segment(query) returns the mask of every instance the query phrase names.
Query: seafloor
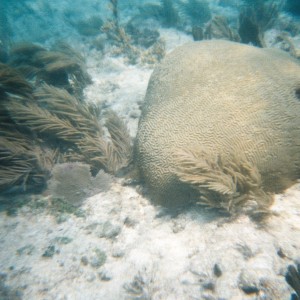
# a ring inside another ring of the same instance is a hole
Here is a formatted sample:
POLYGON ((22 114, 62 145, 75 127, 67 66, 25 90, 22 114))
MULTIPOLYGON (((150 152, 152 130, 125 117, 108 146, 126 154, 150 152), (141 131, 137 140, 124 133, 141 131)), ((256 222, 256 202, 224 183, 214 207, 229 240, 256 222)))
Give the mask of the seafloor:
MULTIPOLYGON (((10 199, 6 196, 0 211, 0 299, 75 300, 79 299, 100 300, 145 299, 178 300, 197 299, 218 300, 250 299, 289 300, 293 289, 287 284, 285 276, 289 265, 300 263, 300 183, 295 185, 282 194, 276 196, 271 210, 272 214, 262 225, 254 222, 245 216, 230 218, 219 213, 196 207, 170 214, 163 209, 153 205, 147 195, 140 192, 140 187, 127 185, 125 179, 109 177, 107 187, 92 197, 87 198, 81 206, 75 209, 49 207, 49 193, 34 195, 20 195, 10 199), (26 203, 15 208, 7 204, 10 200, 20 202, 24 197, 26 203)), ((15 16, 14 37, 16 41, 28 40, 47 46, 57 38, 63 38, 85 55, 87 70, 93 82, 84 89, 84 99, 112 109, 126 121, 132 138, 136 135, 141 105, 154 64, 129 64, 126 56, 109 51, 104 52, 89 45, 92 38, 83 37, 73 32, 66 26, 59 23, 62 12, 70 6, 70 1, 36 2, 27 1, 32 14, 37 14, 49 5, 53 16, 44 16, 50 27, 31 31, 24 15, 15 16)), ((167 53, 179 45, 192 40, 192 35, 179 29, 156 26, 160 36, 164 40, 167 53)), ((229 19, 235 16, 235 9, 219 5, 221 1, 211 1, 213 9, 226 15, 229 19)), ((86 7, 86 12, 79 7, 80 1, 73 1, 73 15, 79 18, 81 12, 87 16, 94 14, 92 5, 86 7)), ((268 45, 273 44, 278 29, 271 29, 264 34, 268 45)), ((289 37, 297 49, 300 44, 300 33, 289 37)), ((135 11, 136 2, 129 1, 125 11, 135 11)), ((95 1, 94 5, 99 9, 108 5, 95 1)), ((290 16, 282 14, 283 19, 290 16)))

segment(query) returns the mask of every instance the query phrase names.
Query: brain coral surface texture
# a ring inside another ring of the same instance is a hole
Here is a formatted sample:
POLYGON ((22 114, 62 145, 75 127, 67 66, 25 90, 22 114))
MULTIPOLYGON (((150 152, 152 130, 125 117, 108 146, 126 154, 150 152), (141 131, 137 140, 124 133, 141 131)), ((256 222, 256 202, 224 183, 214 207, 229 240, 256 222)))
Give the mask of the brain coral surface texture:
POLYGON ((197 201, 208 206, 224 208, 228 210, 248 201, 253 201, 262 206, 269 206, 272 193, 279 192, 293 184, 300 174, 300 66, 299 62, 280 50, 259 48, 232 42, 217 40, 187 43, 174 50, 154 71, 149 82, 138 130, 136 152, 140 171, 155 202, 165 206, 177 206, 197 201))

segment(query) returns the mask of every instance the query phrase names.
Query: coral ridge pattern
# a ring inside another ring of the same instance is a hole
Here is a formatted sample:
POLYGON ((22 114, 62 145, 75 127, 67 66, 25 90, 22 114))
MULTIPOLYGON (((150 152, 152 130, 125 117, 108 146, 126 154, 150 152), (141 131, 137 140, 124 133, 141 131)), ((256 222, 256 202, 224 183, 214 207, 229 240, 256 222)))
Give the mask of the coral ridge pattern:
POLYGON ((185 44, 177 48, 155 69, 149 82, 138 130, 136 150, 140 172, 147 184, 154 200, 165 206, 175 206, 194 202, 234 212, 253 203, 256 210, 266 209, 272 202, 272 194, 284 190, 299 178, 300 168, 300 103, 299 99, 300 79, 300 66, 298 61, 282 51, 273 49, 263 49, 228 41, 213 40, 185 44))

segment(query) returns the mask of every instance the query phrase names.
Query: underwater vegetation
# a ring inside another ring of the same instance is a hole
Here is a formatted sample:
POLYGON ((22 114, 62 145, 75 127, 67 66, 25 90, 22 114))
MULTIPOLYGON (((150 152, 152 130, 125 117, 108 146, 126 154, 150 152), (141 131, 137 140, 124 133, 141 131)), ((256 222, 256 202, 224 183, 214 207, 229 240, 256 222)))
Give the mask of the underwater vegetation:
POLYGON ((62 198, 66 201, 72 205, 76 207, 80 206, 85 199, 98 193, 106 191, 110 188, 112 181, 112 176, 106 173, 102 170, 99 171, 96 176, 92 176, 90 168, 90 165, 77 162, 72 163, 66 163, 56 164, 51 171, 51 178, 48 183, 48 189, 51 195, 58 198, 62 198))
POLYGON ((180 1, 166 0, 160 0, 159 3, 147 3, 139 8, 141 16, 155 19, 159 21, 162 25, 166 27, 170 27, 181 28, 184 23, 188 23, 193 26, 198 25, 202 25, 211 19, 211 12, 207 1, 199 0, 184 0, 180 1))
POLYGON ((283 1, 270 0, 268 1, 251 0, 251 1, 244 0, 240 10, 239 19, 239 27, 238 31, 241 38, 241 42, 247 44, 251 43, 255 46, 261 47, 265 47, 264 36, 264 32, 274 26, 275 23, 278 19, 279 13, 283 6, 283 1))
POLYGON ((222 40, 212 40, 187 44, 176 49, 154 71, 150 79, 140 120, 136 142, 137 162, 141 173, 156 203, 169 207, 198 203, 207 207, 217 208, 232 214, 243 211, 256 219, 268 213, 268 208, 272 203, 272 194, 283 190, 293 184, 299 175, 300 155, 299 130, 300 126, 298 115, 300 111, 299 93, 300 71, 299 63, 287 54, 279 50, 265 49, 222 40))
MULTIPOLYGON (((124 56, 126 62, 130 64, 153 64, 160 61, 165 53, 165 43, 160 37, 158 28, 162 26, 168 28, 172 27, 193 35, 195 40, 210 39, 225 39, 265 47, 264 35, 266 31, 272 28, 284 31, 297 33, 300 29, 287 15, 282 14, 290 4, 297 3, 292 1, 274 0, 260 1, 256 0, 226 1, 219 1, 218 6, 226 6, 236 11, 239 15, 231 16, 226 13, 227 19, 220 10, 216 10, 216 5, 208 1, 202 0, 170 0, 146 1, 138 5, 116 0, 105 0, 105 5, 97 3, 93 5, 94 10, 89 14, 81 14, 77 8, 65 9, 62 13, 62 19, 61 26, 67 26, 72 33, 78 38, 78 32, 90 47, 98 50, 105 54, 124 56), (127 9, 131 12, 127 14, 127 9)), ((11 15, 15 16, 12 11, 17 9, 24 14, 29 14, 37 19, 36 25, 43 19, 44 11, 39 14, 36 6, 29 2, 22 8, 16 3, 9 3, 8 8, 8 21, 12 20, 11 15)), ((283 49, 289 47, 288 38, 284 38, 280 44, 283 49)), ((49 5, 40 4, 40 10, 47 10, 49 5)), ((54 8, 50 5, 50 16, 55 15, 54 8)))
POLYGON ((240 41, 240 39, 239 35, 236 30, 232 29, 228 24, 226 18, 222 16, 214 16, 210 22, 207 25, 203 34, 203 38, 198 39, 195 35, 196 32, 199 27, 195 26, 193 28, 193 34, 194 40, 198 40, 207 39, 207 40, 214 39, 220 39, 232 41, 240 41))
POLYGON ((176 27, 178 24, 180 19, 179 16, 178 12, 174 6, 173 3, 175 2, 171 0, 161 0, 159 4, 159 16, 161 17, 162 23, 164 26, 169 27, 176 27))
POLYGON ((109 0, 112 17, 105 22, 101 28, 101 31, 107 35, 107 43, 110 43, 113 47, 113 55, 123 55, 126 57, 128 64, 135 64, 139 63, 146 64, 153 64, 161 60, 165 54, 165 46, 163 41, 159 37, 158 31, 143 28, 139 29, 139 26, 134 26, 131 19, 127 24, 121 24, 118 5, 118 0, 109 0))
POLYGON ((81 20, 75 23, 76 22, 71 22, 71 23, 77 30, 81 35, 86 36, 94 36, 98 35, 100 30, 103 25, 103 19, 96 15, 94 15, 85 20, 81 20))
POLYGON ((33 186, 39 188, 44 187, 48 175, 47 165, 51 159, 53 153, 49 153, 49 156, 45 154, 43 148, 36 145, 32 141, 31 137, 26 134, 26 130, 15 125, 10 116, 7 105, 12 103, 12 101, 22 101, 19 99, 32 99, 33 88, 17 71, 1 63, 0 68, 0 94, 1 100, 0 104, 1 132, 0 140, 1 148, 1 173, 0 184, 1 190, 5 190, 6 188, 19 186, 23 189, 33 186))
POLYGON ((299 58, 300 54, 294 44, 292 37, 298 34, 300 29, 299 24, 283 14, 285 1, 281 0, 258 1, 256 0, 246 1, 247 0, 241 2, 241 4, 237 6, 238 12, 238 19, 228 21, 223 15, 214 15, 208 22, 203 25, 193 25, 191 32, 195 41, 214 39, 220 39, 234 41, 252 45, 263 48, 268 47, 275 47, 284 50, 294 57, 299 58), (271 29, 275 29, 276 37, 272 38, 272 45, 270 45, 270 39, 265 40, 265 33, 271 29))
POLYGON ((0 116, 1 120, 0 129, 1 160, 0 173, 0 192, 25 191, 31 190, 38 191, 45 189, 53 164, 64 162, 83 162, 89 165, 93 176, 101 170, 114 174, 131 161, 131 139, 122 120, 113 111, 102 112, 93 104, 84 102, 82 95, 82 90, 90 80, 84 70, 83 61, 78 54, 66 57, 65 52, 73 53, 68 46, 61 46, 62 50, 48 51, 39 46, 24 44, 13 48, 9 61, 11 65, 0 64, 0 116), (109 136, 105 137, 103 128, 100 124, 100 116, 103 120, 109 136))
POLYGON ((212 15, 207 1, 195 0, 190 0, 186 1, 180 1, 179 4, 179 11, 182 17, 183 15, 185 20, 189 20, 189 21, 192 25, 193 26, 197 25, 202 26, 212 18, 212 15))
POLYGON ((288 266, 288 269, 286 273, 285 278, 289 285, 295 290, 296 294, 292 293, 291 298, 293 300, 299 300, 300 298, 300 264, 297 264, 297 266, 291 265, 288 266))
POLYGON ((226 18, 222 16, 216 15, 207 23, 203 26, 196 25, 192 27, 192 34, 194 41, 209 40, 214 39, 218 39, 241 42, 240 41, 240 37, 237 31, 229 26, 229 25, 226 18))
MULTIPOLYGON (((285 6, 285 1, 279 0, 257 1, 259 0, 242 1, 238 4, 233 2, 227 5, 233 5, 239 14, 237 18, 227 20, 226 16, 215 14, 212 12, 208 1, 192 0, 186 0, 166 1, 162 0, 156 3, 147 2, 139 7, 140 14, 134 17, 131 22, 138 29, 139 25, 135 20, 142 20, 150 18, 155 20, 165 27, 173 27, 192 35, 195 41, 214 39, 222 39, 244 43, 264 48, 266 47, 265 32, 271 29, 279 29, 277 36, 276 46, 296 57, 300 56, 296 52, 288 32, 294 36, 300 29, 295 22, 281 16, 285 6)), ((136 29, 132 35, 139 35, 136 29)))
POLYGON ((160 22, 161 22, 161 24, 167 27, 176 27, 179 25, 180 19, 179 17, 179 13, 174 4, 174 1, 170 0, 160 0, 159 3, 147 3, 143 5, 139 6, 140 14, 141 18, 151 18, 155 19, 160 22))
POLYGON ((143 270, 143 272, 139 271, 134 277, 131 282, 127 283, 124 284, 123 287, 127 295, 126 299, 131 300, 146 299, 144 300, 152 299, 154 294, 155 294, 155 281, 154 274, 149 275, 145 274, 147 270, 143 270))
POLYGON ((84 58, 77 52, 65 43, 59 42, 52 47, 52 49, 48 50, 40 46, 30 43, 23 43, 15 45, 10 52, 9 65, 15 68, 28 80, 35 81, 35 85, 39 85, 39 83, 46 83, 66 90, 78 98, 82 98, 82 91, 87 85, 91 83, 91 79, 86 71, 84 58))

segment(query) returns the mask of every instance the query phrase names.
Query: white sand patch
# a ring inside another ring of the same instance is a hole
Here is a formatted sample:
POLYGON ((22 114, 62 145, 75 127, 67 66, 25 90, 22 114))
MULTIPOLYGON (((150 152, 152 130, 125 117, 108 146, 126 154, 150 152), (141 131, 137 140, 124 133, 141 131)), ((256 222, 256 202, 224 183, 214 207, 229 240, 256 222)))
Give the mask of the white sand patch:
POLYGON ((23 209, 16 218, 1 213, 0 225, 2 229, 0 235, 1 272, 7 273, 6 284, 22 290, 24 299, 151 299, 149 298, 134 298, 132 292, 134 279, 142 278, 141 288, 136 293, 156 299, 199 299, 207 294, 216 299, 257 299, 255 294, 246 295, 240 287, 256 286, 259 290, 260 299, 289 299, 290 290, 284 279, 284 274, 288 265, 299 258, 300 240, 300 184, 296 185, 284 194, 276 196, 275 203, 271 209, 278 214, 269 219, 262 229, 244 216, 232 221, 212 213, 197 209, 188 210, 175 217, 164 213, 130 187, 125 187, 115 182, 111 190, 88 199, 83 207, 87 214, 85 218, 70 217, 67 222, 58 225, 52 216, 23 209), (100 249, 106 256, 105 264, 98 266, 95 262, 95 249, 100 249), (55 253, 51 258, 42 256, 49 245, 55 245, 55 253), (69 243, 63 244, 56 241, 63 236, 72 239, 69 243), (20 253, 21 247, 32 245, 31 251, 20 253), (216 263, 221 270, 221 274, 213 274, 216 263), (104 230, 103 224, 111 224, 111 230, 104 230), (286 257, 280 257, 279 250, 286 257), (114 235, 116 228, 118 233, 114 235))
POLYGON ((161 38, 165 41, 166 45, 166 53, 168 53, 175 49, 175 48, 188 42, 194 41, 191 35, 184 34, 184 33, 179 31, 175 29, 169 28, 160 28, 160 30, 159 30, 161 38))

